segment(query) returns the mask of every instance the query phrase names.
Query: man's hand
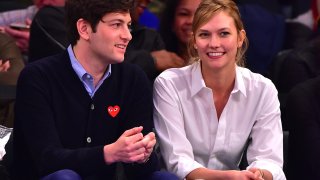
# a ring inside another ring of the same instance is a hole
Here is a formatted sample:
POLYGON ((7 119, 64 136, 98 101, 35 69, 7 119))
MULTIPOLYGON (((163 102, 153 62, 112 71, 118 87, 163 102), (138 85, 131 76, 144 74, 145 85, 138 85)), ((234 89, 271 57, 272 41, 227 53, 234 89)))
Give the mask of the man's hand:
POLYGON ((124 163, 140 162, 144 161, 146 158, 146 154, 148 154, 147 150, 148 148, 150 152, 151 145, 153 149, 153 145, 152 135, 148 134, 144 140, 144 138, 142 133, 141 132, 143 128, 141 125, 140 127, 136 127, 125 131, 119 138, 117 141, 111 144, 104 146, 104 153, 105 161, 107 164, 111 164, 115 162, 126 162, 124 163))
POLYGON ((183 66, 187 65, 188 61, 183 59, 176 54, 175 53, 164 50, 158 50, 160 51, 155 51, 151 52, 151 56, 155 59, 155 65, 158 71, 163 71, 169 68, 183 67, 183 66))
POLYGON ((7 72, 10 67, 10 62, 9 61, 3 62, 4 61, 0 59, 0 72, 7 72))

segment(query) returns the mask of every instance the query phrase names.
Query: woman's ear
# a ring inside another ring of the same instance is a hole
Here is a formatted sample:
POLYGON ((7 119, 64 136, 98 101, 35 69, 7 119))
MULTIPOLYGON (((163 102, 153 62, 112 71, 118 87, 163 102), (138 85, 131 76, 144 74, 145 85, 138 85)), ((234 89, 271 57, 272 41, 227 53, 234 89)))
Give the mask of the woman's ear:
POLYGON ((242 45, 245 39, 246 35, 246 34, 245 30, 241 29, 243 30, 240 30, 238 38, 237 46, 238 48, 242 47, 242 45))
POLYGON ((92 33, 91 25, 85 20, 81 18, 81 19, 78 20, 76 24, 77 28, 80 38, 84 39, 85 40, 89 40, 90 36, 89 35, 91 31, 92 33))

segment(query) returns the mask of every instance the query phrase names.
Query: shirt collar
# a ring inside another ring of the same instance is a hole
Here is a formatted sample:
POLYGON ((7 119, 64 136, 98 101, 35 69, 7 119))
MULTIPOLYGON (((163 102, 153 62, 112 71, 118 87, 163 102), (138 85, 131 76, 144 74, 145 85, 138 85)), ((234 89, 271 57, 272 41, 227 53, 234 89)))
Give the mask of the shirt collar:
POLYGON ((200 61, 197 61, 190 66, 192 66, 191 75, 191 95, 192 97, 199 92, 202 88, 206 88, 206 86, 202 75, 200 61))
MULTIPOLYGON (((82 80, 82 78, 85 74, 89 74, 86 71, 76 58, 75 56, 71 45, 69 45, 67 49, 71 63, 72 66, 76 73, 78 77, 82 80)), ((111 75, 111 65, 110 63, 106 72, 101 80, 103 82, 105 79, 111 75)))
POLYGON ((241 67, 236 66, 236 75, 235 84, 234 88, 231 93, 235 93, 239 91, 246 97, 246 88, 244 83, 244 79, 242 78, 244 78, 241 70, 241 67))
MULTIPOLYGON (((207 88, 204 81, 201 71, 201 65, 200 61, 193 63, 192 67, 191 88, 191 95, 192 97, 200 91, 201 89, 206 88, 207 88)), ((246 96, 246 91, 242 73, 240 67, 236 66, 236 75, 235 84, 233 89, 231 93, 235 93, 239 91, 245 96, 246 96)))
POLYGON ((80 63, 78 61, 75 56, 71 45, 69 45, 67 49, 71 63, 71 64, 77 75, 81 80, 83 76, 87 73, 80 63))

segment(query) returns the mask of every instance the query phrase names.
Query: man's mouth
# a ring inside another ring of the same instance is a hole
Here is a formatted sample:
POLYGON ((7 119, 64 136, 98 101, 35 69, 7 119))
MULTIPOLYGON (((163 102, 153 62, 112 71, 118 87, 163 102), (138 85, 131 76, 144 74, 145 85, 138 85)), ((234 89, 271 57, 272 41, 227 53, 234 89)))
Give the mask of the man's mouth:
POLYGON ((116 44, 115 47, 123 49, 127 48, 126 47, 126 45, 120 44, 116 44))

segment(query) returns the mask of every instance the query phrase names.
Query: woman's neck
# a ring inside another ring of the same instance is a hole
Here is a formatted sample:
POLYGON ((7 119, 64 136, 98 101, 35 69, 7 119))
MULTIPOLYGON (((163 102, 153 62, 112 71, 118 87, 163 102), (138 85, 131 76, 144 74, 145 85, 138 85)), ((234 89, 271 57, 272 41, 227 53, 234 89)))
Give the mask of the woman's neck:
POLYGON ((233 69, 224 69, 219 71, 207 70, 202 68, 202 73, 206 86, 212 89, 215 93, 222 94, 226 93, 227 92, 231 93, 232 88, 233 90, 235 79, 235 68, 233 69))

